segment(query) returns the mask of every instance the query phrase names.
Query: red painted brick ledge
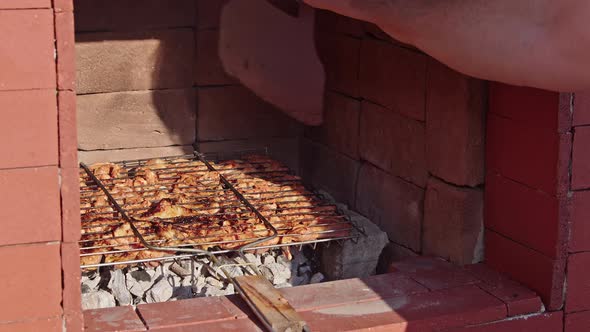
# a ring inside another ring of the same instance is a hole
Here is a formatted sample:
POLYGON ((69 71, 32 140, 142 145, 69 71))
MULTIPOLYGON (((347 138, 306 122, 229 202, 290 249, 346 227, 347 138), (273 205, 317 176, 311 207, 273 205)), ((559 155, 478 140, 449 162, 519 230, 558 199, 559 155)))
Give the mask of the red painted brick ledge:
MULTIPOLYGON (((530 321, 533 326, 548 326, 561 319, 557 313, 545 314, 540 298, 533 292, 481 264, 471 265, 462 269, 437 258, 417 257, 391 265, 391 273, 360 279, 353 279, 282 289, 284 295, 298 312, 303 316, 313 331, 358 330, 372 329, 393 331, 500 331, 507 326, 518 327, 530 321)), ((156 330, 191 331, 198 329, 204 331, 260 331, 254 315, 238 296, 200 298, 164 303, 139 305, 135 307, 122 307, 84 311, 85 331, 135 331, 156 330)))

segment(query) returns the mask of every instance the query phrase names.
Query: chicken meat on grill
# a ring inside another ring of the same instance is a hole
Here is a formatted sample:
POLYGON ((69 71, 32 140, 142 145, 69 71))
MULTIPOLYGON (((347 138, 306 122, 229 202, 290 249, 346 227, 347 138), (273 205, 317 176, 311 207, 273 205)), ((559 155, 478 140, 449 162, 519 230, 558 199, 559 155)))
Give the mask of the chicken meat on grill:
MULTIPOLYGON (((240 159, 212 162, 213 170, 201 161, 182 158, 154 159, 136 163, 132 166, 114 163, 102 163, 89 166, 92 173, 98 178, 129 217, 142 238, 152 247, 186 247, 207 250, 215 248, 233 250, 258 240, 262 241, 255 247, 279 246, 312 241, 324 238, 347 237, 351 228, 338 213, 334 205, 327 205, 317 196, 304 187, 300 178, 289 173, 289 169, 282 164, 265 156, 250 155, 240 159), (221 175, 256 208, 260 215, 251 210, 235 193, 224 185, 221 175), (276 236, 271 238, 273 231, 259 216, 261 215, 278 230, 276 236)), ((163 250, 149 250, 136 235, 130 223, 122 218, 107 197, 83 170, 80 174, 82 228, 81 255, 81 265, 156 260, 175 252, 163 250)))

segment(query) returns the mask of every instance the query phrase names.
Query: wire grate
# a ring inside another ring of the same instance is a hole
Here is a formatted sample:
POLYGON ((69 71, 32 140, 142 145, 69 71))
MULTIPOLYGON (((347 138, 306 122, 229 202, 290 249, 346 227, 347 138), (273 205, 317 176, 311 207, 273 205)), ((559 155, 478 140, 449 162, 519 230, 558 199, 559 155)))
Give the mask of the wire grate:
POLYGON ((305 188, 300 178, 292 174, 288 168, 264 155, 242 153, 238 155, 199 154, 97 164, 90 166, 81 164, 80 185, 82 225, 81 252, 81 268, 90 268, 157 262, 198 255, 210 255, 249 250, 263 250, 349 239, 359 236, 355 226, 332 205, 326 203, 321 196, 305 188))

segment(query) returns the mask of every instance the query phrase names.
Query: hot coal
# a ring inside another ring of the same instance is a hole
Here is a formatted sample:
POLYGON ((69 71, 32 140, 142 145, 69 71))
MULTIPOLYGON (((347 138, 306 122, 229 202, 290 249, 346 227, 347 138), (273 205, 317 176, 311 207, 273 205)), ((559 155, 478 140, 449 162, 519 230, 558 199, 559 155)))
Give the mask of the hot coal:
POLYGON ((260 272, 278 288, 296 286, 322 281, 324 277, 319 280, 315 260, 314 251, 309 248, 292 248, 291 253, 293 257, 290 261, 281 250, 271 251, 263 253, 249 253, 245 254, 246 261, 239 256, 231 257, 219 256, 217 264, 206 257, 201 257, 179 261, 165 262, 156 267, 147 266, 136 266, 119 269, 101 267, 100 271, 84 271, 82 277, 83 308, 88 309, 169 301, 198 297, 230 295, 235 293, 234 285, 227 279, 225 273, 232 277, 252 274, 251 266, 255 266, 260 272))

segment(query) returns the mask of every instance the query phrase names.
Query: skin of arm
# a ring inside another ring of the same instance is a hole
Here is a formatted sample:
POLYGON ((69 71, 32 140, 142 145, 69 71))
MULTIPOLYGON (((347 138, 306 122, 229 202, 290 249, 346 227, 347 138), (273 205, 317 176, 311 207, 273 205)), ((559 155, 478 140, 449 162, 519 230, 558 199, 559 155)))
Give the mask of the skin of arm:
POLYGON ((560 91, 576 91, 590 89, 590 1, 586 0, 303 0, 309 5, 376 24, 385 32, 402 42, 413 45, 452 68, 470 76, 517 85, 560 91))

